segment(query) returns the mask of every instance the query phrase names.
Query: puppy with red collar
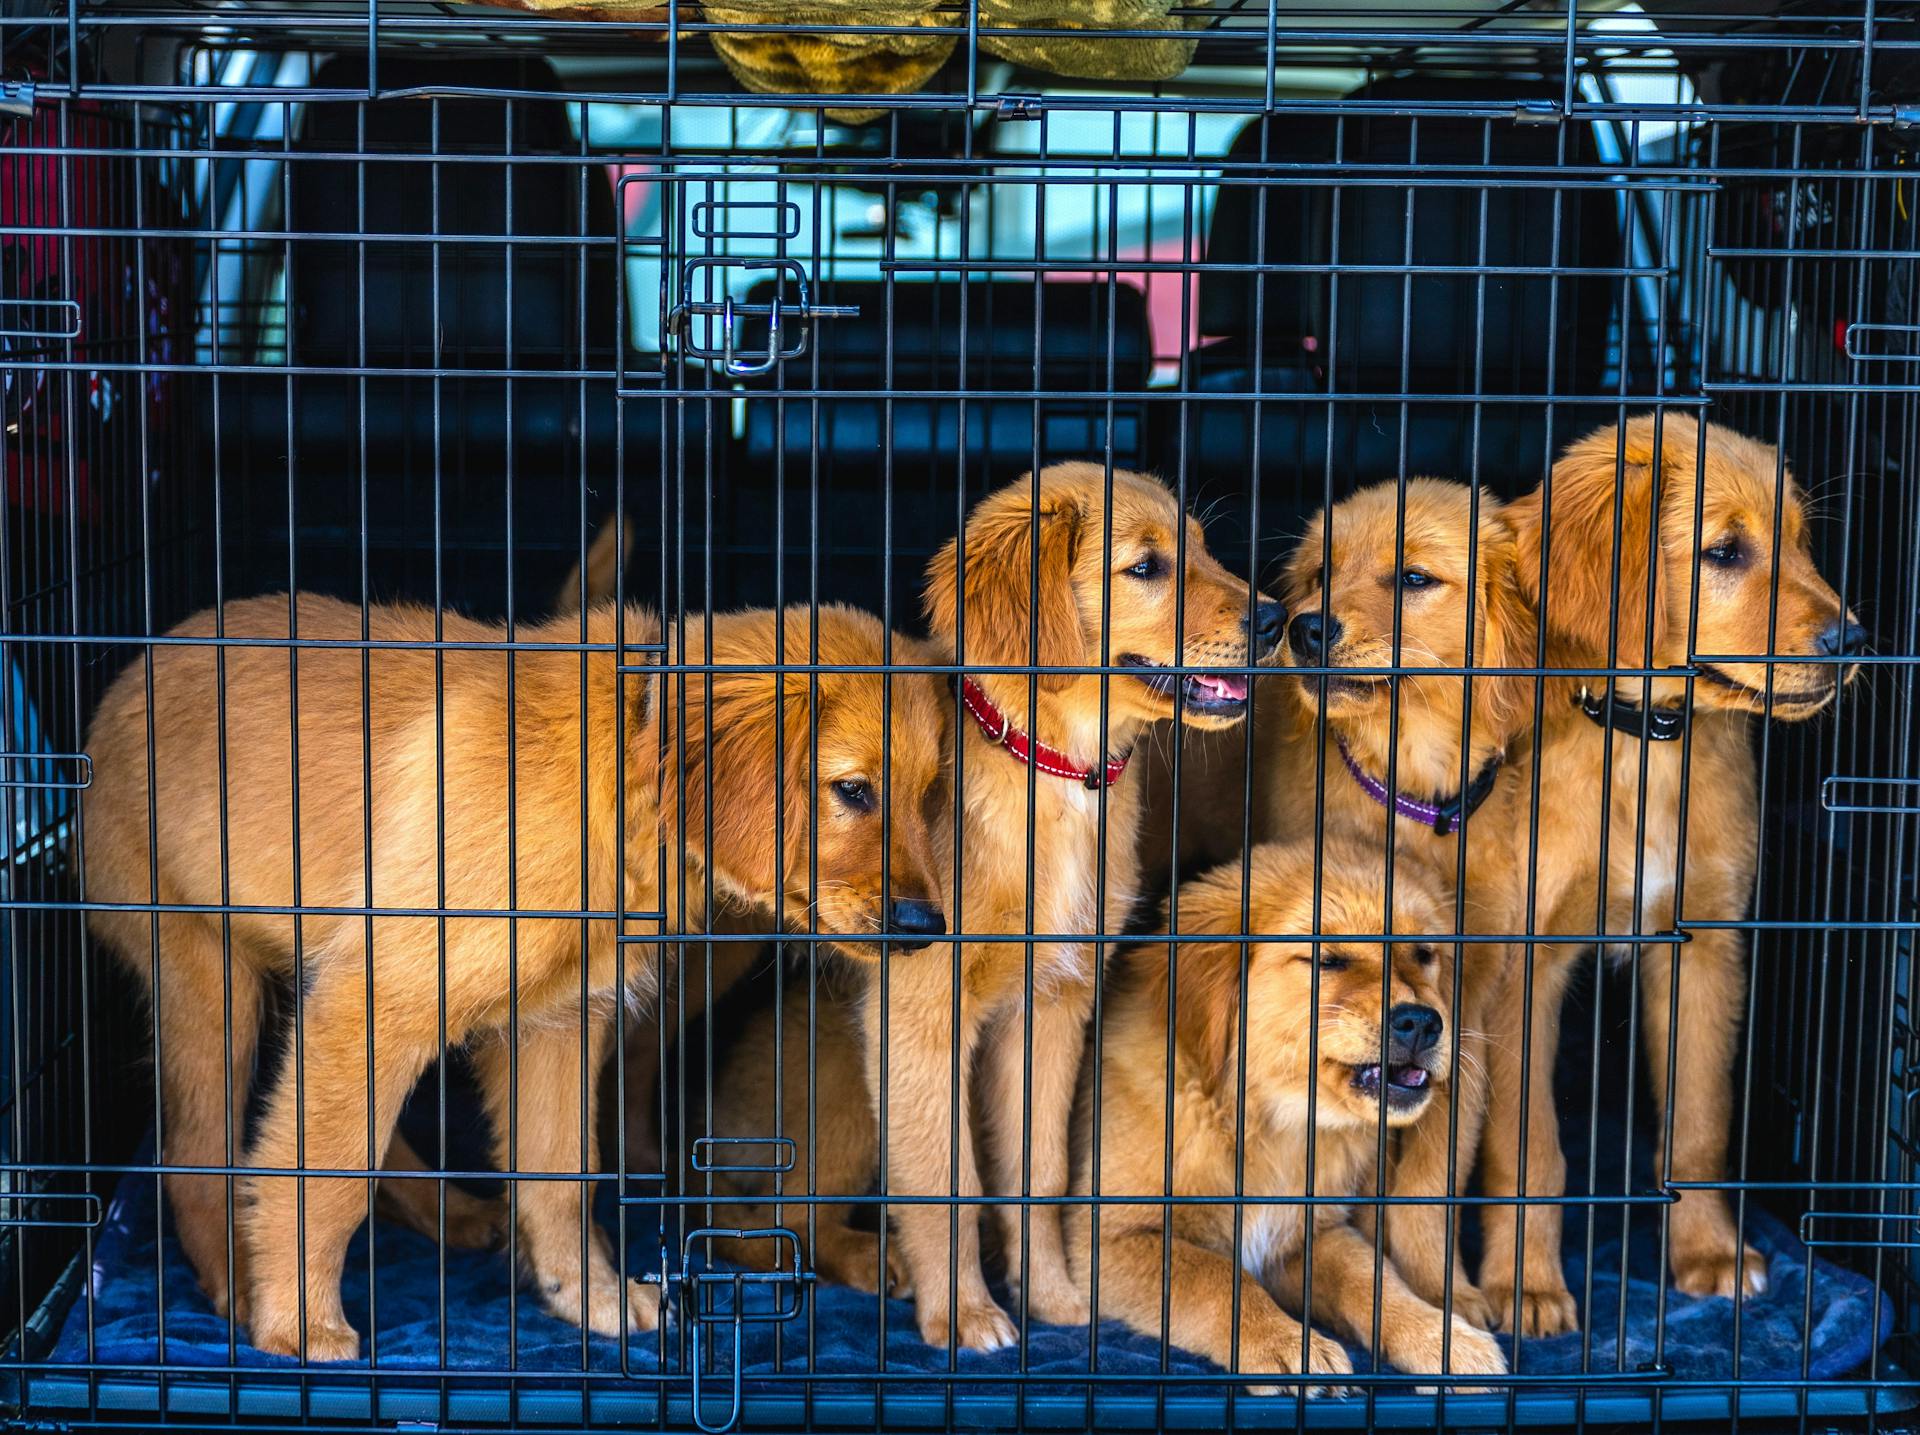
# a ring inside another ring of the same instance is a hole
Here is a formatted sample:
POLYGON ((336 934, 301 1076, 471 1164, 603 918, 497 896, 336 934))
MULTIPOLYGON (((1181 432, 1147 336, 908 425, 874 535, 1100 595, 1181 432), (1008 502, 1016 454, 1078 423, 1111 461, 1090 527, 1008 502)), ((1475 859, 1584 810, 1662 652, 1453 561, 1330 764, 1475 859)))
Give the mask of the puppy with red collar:
MULTIPOLYGON (((800 1147, 795 1161, 820 1196, 862 1195, 878 1175, 880 1121, 886 1122, 885 1193, 904 1198, 1063 1197, 1069 1192, 1069 1127, 1104 934, 1121 931, 1136 897, 1144 783, 1128 759, 1145 730, 1182 710, 1186 725, 1225 729, 1246 716, 1249 668, 1280 640, 1283 611, 1210 555, 1200 525, 1155 478, 1074 462, 1023 477, 986 497, 929 566, 925 603, 939 659, 967 669, 955 686, 960 728, 952 782, 959 810, 955 923, 961 950, 944 941, 858 969, 848 1003, 859 1019, 819 1021, 816 1070, 852 1068, 833 1047, 860 1042, 871 1105, 835 1102, 807 1111, 807 1082, 787 1081, 782 1131, 800 1147)), ((931 1344, 990 1350, 1014 1342, 1017 1328, 987 1291, 975 1204, 910 1200, 890 1207, 895 1239, 883 1268, 872 1236, 842 1229, 849 1207, 815 1206, 812 1257, 823 1274, 872 1290, 886 1270, 896 1293, 914 1292, 921 1335, 931 1344)), ((994 1207, 1012 1284, 1034 1320, 1086 1324, 1090 1291, 1068 1273, 1059 1205, 1019 1203, 994 1207)), ((729 1192, 764 1200, 772 1191, 734 1179, 729 1192)))

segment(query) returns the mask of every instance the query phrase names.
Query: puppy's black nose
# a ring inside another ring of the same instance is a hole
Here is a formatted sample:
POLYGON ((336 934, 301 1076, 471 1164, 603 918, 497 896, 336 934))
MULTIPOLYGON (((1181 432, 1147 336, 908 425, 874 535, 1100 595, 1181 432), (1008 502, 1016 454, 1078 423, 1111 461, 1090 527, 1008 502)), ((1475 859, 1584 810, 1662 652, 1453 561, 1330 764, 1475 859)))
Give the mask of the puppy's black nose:
POLYGON ((895 899, 889 906, 889 937, 893 938, 895 947, 904 950, 916 950, 948 932, 943 910, 935 903, 923 900, 895 899))
POLYGON ((1816 647, 1823 656, 1841 657, 1857 655, 1865 649, 1866 632, 1862 625, 1847 618, 1837 618, 1822 631, 1816 641, 1816 647))
POLYGON ((1404 1003, 1393 1005, 1388 1014, 1389 1035, 1397 1054, 1403 1054, 1406 1059, 1412 1059, 1437 1044, 1443 1029, 1443 1018, 1435 1009, 1421 1004, 1404 1003))
POLYGON ((1250 631, 1257 656, 1271 650, 1281 639, 1285 625, 1285 610, 1280 603, 1268 599, 1257 604, 1251 624, 1250 631))
POLYGON ((1323 616, 1317 609, 1296 615, 1288 628, 1288 639, 1296 658, 1308 661, 1310 665, 1325 665, 1327 655, 1340 638, 1342 631, 1340 623, 1330 615, 1323 616))

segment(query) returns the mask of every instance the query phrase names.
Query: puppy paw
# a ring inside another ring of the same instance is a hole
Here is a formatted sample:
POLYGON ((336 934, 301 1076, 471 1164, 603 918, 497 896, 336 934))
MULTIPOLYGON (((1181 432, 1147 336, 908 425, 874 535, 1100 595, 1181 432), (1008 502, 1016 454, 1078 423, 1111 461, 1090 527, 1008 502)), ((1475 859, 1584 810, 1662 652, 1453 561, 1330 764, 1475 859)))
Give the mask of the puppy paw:
POLYGON ((624 1333, 628 1335, 658 1330, 661 1318, 661 1292, 657 1286, 634 1280, 624 1280, 610 1267, 596 1262, 590 1270, 584 1304, 579 1277, 565 1276, 538 1282, 542 1304, 556 1317, 617 1341, 624 1333))
POLYGON ((506 1203, 502 1200, 480 1198, 450 1185, 447 1189, 445 1226, 445 1242, 451 1248, 494 1250, 504 1245, 508 1221, 506 1203))
POLYGON ((1026 1292, 1026 1307, 1033 1319, 1049 1324, 1085 1327, 1090 1319, 1090 1305, 1086 1291, 1077 1285, 1064 1266, 1060 1265, 1048 1271, 1031 1271, 1026 1292))
MULTIPOLYGON (((1481 1289, 1463 1276, 1456 1276, 1451 1293, 1453 1315, 1482 1331, 1495 1330, 1497 1316, 1492 1302, 1481 1289)), ((1434 1302, 1445 1309, 1443 1302, 1434 1302)))
POLYGON ((261 1352, 305 1359, 308 1364, 355 1359, 360 1353, 360 1338, 356 1330, 339 1315, 314 1316, 311 1312, 305 1328, 305 1342, 303 1351, 300 1324, 297 1318, 264 1318, 249 1330, 251 1342, 261 1352))
POLYGON ((1573 1297, 1562 1280, 1521 1288, 1516 1302, 1512 1281, 1489 1280, 1486 1287, 1491 1304, 1492 1328, 1531 1338, 1548 1337, 1578 1330, 1578 1313, 1573 1297))
POLYGON ((621 1283, 617 1276, 610 1276, 611 1284, 604 1289, 596 1288, 592 1295, 588 1328, 595 1334, 617 1339, 622 1337, 622 1309, 624 1305, 625 1334, 647 1333, 659 1329, 662 1305, 660 1287, 635 1280, 625 1280, 624 1300, 617 1288, 621 1283))
POLYGON ((1473 1283, 1463 1269, 1456 1267, 1450 1280, 1443 1275, 1427 1281, 1416 1281, 1402 1272, 1413 1292, 1427 1303, 1445 1311, 1450 1295, 1452 1312, 1483 1330, 1495 1329, 1496 1315, 1493 1303, 1482 1289, 1473 1283))
POLYGON ((1764 1294, 1768 1288, 1767 1263, 1752 1247, 1744 1247, 1739 1262, 1734 1259, 1730 1249, 1710 1247, 1682 1251, 1676 1246, 1672 1254, 1674 1286, 1683 1293, 1697 1297, 1752 1298, 1764 1294))
POLYGON ((930 1346, 943 1349, 953 1345, 963 1349, 990 1351, 1005 1348, 1016 1343, 1018 1335, 1014 1322, 989 1298, 962 1302, 954 1313, 943 1310, 923 1310, 920 1314, 921 1338, 930 1346))
MULTIPOLYGON (((1241 1367, 1309 1376, 1346 1376, 1352 1373, 1351 1360, 1339 1342, 1317 1332, 1308 1332, 1306 1370, 1301 1370, 1301 1343, 1298 1333, 1282 1336, 1257 1351, 1242 1347, 1241 1367)), ((1305 1396, 1310 1399, 1336 1397, 1348 1393, 1348 1386, 1336 1380, 1305 1383, 1305 1396)), ((1295 1383, 1270 1384, 1248 1385, 1249 1394, 1298 1396, 1301 1386, 1295 1383)))
POLYGON ((910 1267, 905 1258, 898 1241, 889 1241, 887 1256, 888 1278, 888 1295, 898 1299, 911 1299, 914 1292, 914 1284, 910 1267))
MULTIPOLYGON (((860 1241, 853 1249, 842 1249, 823 1241, 812 1251, 812 1264, 816 1274, 829 1283, 846 1287, 867 1294, 878 1294, 881 1289, 881 1266, 877 1240, 860 1241)), ((896 1262, 890 1249, 888 1264, 889 1286, 896 1262)))
MULTIPOLYGON (((1497 1376, 1509 1373, 1506 1358, 1496 1338, 1457 1315, 1445 1327, 1438 1317, 1403 1335, 1388 1352, 1393 1364, 1407 1373, 1422 1376, 1497 1376)), ((1486 1393, 1493 1387, 1445 1382, 1443 1387, 1456 1393, 1486 1393)), ((1422 1393, 1433 1393, 1440 1385, 1425 1384, 1420 1387, 1422 1393)))

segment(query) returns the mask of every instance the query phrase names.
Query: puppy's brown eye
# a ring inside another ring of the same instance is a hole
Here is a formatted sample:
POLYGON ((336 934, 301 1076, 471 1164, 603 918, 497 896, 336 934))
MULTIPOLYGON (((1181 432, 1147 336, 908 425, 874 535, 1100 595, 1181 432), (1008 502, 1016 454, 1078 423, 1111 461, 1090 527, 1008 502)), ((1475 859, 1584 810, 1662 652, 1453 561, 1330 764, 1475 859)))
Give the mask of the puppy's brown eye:
POLYGON ((1732 538, 1723 538, 1702 550, 1702 556, 1712 564, 1722 567, 1731 567, 1737 565, 1742 559, 1743 553, 1739 542, 1732 538))
POLYGON ((1165 572, 1165 565, 1157 554, 1149 553, 1122 571, 1128 576, 1143 580, 1156 578, 1165 572))
POLYGON ((837 797, 850 808, 859 812, 870 812, 874 806, 874 794, 870 785, 865 779, 845 779, 833 781, 832 787, 837 797))
POLYGON ((1415 960, 1424 967, 1432 964, 1438 959, 1438 954, 1432 947, 1422 946, 1416 948, 1414 952, 1415 960))
POLYGON ((1351 959, 1344 954, 1336 952, 1322 952, 1318 959, 1318 965, 1322 971, 1345 971, 1351 964, 1351 959))
POLYGON ((1436 584, 1437 580, 1431 575, 1417 568, 1409 567, 1402 570, 1399 575, 1400 586, 1405 589, 1422 589, 1436 584))

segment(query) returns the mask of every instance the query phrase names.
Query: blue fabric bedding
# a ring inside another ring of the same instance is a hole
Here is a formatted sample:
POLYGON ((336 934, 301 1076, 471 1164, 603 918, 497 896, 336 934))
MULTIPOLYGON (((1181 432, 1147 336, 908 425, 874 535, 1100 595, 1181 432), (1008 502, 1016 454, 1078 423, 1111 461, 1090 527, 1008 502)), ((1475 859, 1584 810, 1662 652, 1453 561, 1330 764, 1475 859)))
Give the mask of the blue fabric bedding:
MULTIPOLYGON (((382 1369, 452 1366, 561 1371, 582 1369, 581 1332, 545 1313, 525 1291, 512 1301, 505 1255, 451 1250, 443 1257, 426 1238, 382 1221, 371 1232, 372 1296, 378 1320, 369 1320, 369 1232, 355 1237, 344 1292, 349 1318, 364 1334, 371 1330, 382 1369)), ((131 1364, 291 1366, 242 1344, 229 1356, 227 1324, 214 1316, 157 1205, 153 1177, 123 1179, 99 1240, 88 1290, 67 1318, 53 1361, 131 1364), (166 1286, 164 1357, 159 1336, 156 1271, 166 1286)), ((1816 1258, 1777 1220, 1749 1206, 1748 1238, 1769 1257, 1770 1290, 1744 1307, 1740 1328, 1741 1375, 1749 1379, 1832 1378, 1859 1366, 1886 1334, 1892 1313, 1866 1279, 1816 1258)), ((1595 1244, 1591 1304, 1582 1311, 1587 1334, 1526 1342, 1521 1370, 1534 1375, 1590 1370, 1631 1372, 1653 1362, 1658 1285, 1657 1215, 1644 1205, 1636 1210, 1628 1252, 1625 1316, 1621 1321, 1620 1239, 1616 1233, 1595 1244)), ((1668 1290, 1662 1360, 1680 1379, 1731 1377, 1734 1309, 1730 1301, 1693 1299, 1668 1290)), ((872 1371, 882 1336, 875 1298, 820 1283, 810 1295, 816 1373, 872 1371)), ((918 1341, 909 1302, 890 1301, 886 1308, 885 1365, 891 1371, 944 1373, 948 1355, 918 1341)), ((783 1370, 804 1369, 807 1313, 794 1323, 745 1326, 746 1372, 773 1371, 778 1338, 783 1370)), ((1086 1372, 1090 1347, 1085 1330, 1034 1326, 1028 1339, 1028 1370, 1064 1374, 1086 1372)), ((1109 1322, 1100 1331, 1098 1370, 1152 1378, 1162 1370, 1160 1344, 1109 1322)), ((629 1210, 629 1269, 659 1269, 659 1239, 648 1211, 629 1210)), ((1585 1303, 1585 1249, 1578 1219, 1569 1221, 1567 1265, 1571 1288, 1585 1303)), ((592 1337, 583 1354, 590 1369, 620 1370, 617 1342, 592 1337)), ((660 1336, 634 1336, 628 1369, 659 1369, 660 1336)), ((1016 1371, 1018 1358, 1010 1352, 959 1357, 962 1371, 1016 1371)), ((1168 1367, 1173 1373, 1210 1371, 1209 1364, 1174 1350, 1168 1367)), ((681 1342, 669 1336, 667 1369, 679 1368, 681 1342)), ((724 1360, 732 1349, 730 1329, 713 1344, 724 1360)), ((614 1203, 602 1198, 601 1219, 612 1226, 614 1203)))
MULTIPOLYGON (((1623 1102, 1600 1101, 1598 1131, 1589 1132, 1587 1114, 1596 1075, 1605 1091, 1625 1091, 1635 1079, 1627 1055, 1613 1035, 1604 1036, 1599 1065, 1593 1063, 1591 988, 1582 985, 1567 1012, 1556 1079, 1568 1167, 1578 1195, 1591 1168, 1600 1203, 1564 1207, 1566 1273, 1583 1318, 1581 1333, 1523 1342, 1518 1371, 1532 1377, 1596 1372, 1632 1374, 1652 1367, 1665 1302, 1659 1361, 1677 1381, 1732 1379, 1736 1310, 1728 1299, 1695 1299, 1661 1287, 1658 1205, 1608 1206, 1605 1196, 1654 1190, 1649 1102, 1639 1102, 1641 1128, 1630 1141, 1617 1116, 1623 1102), (1594 1240, 1589 1294, 1587 1240, 1590 1219, 1594 1240)), ((592 1337, 545 1313, 527 1291, 514 1292, 505 1253, 447 1250, 403 1228, 382 1221, 353 1239, 344 1284, 345 1310, 386 1371, 467 1367, 534 1371, 685 1372, 692 1347, 679 1324, 631 1339, 625 1367, 616 1340, 592 1337)), ((242 1342, 230 1353, 228 1324, 212 1314, 173 1235, 152 1175, 121 1180, 96 1245, 88 1288, 67 1315, 53 1362, 291 1369, 292 1360, 260 1354, 242 1342), (165 1284, 165 1340, 162 1352, 156 1272, 165 1284)), ((1750 1200, 1745 1209, 1746 1238, 1769 1259, 1769 1290, 1739 1311, 1740 1378, 1750 1381, 1841 1378, 1862 1365, 1891 1331, 1893 1308, 1866 1277, 1813 1256, 1788 1227, 1750 1200)), ((744 1374, 811 1371, 817 1376, 871 1374, 882 1346, 881 1303, 872 1296, 816 1282, 792 1322, 743 1325, 744 1374)), ((1202 1360, 1160 1343, 1109 1321, 1099 1328, 1097 1370, 1106 1376, 1219 1373, 1202 1360)), ((916 1388, 912 1373, 945 1374, 949 1356, 919 1341, 909 1301, 885 1302, 884 1353, 892 1393, 916 1388)), ((1032 1325, 1027 1336, 1026 1370, 1055 1376, 1087 1373, 1091 1347, 1085 1330, 1032 1325)), ((456 1060, 447 1091, 452 1168, 481 1170, 487 1164, 475 1097, 456 1060)), ((627 1209, 628 1271, 660 1271, 662 1250, 654 1208, 641 1203, 627 1209)), ((437 1093, 429 1076, 401 1122, 422 1152, 436 1151, 437 1093)), ((1021 1369, 1017 1351, 959 1355, 959 1371, 976 1377, 1021 1369)), ((729 1322, 708 1328, 702 1343, 721 1372, 732 1369, 733 1331, 729 1322)), ((609 1188, 600 1193, 598 1216, 608 1231, 617 1231, 618 1206, 609 1188)), ((816 1390, 872 1393, 873 1382, 822 1382, 816 1390)), ((760 1286, 747 1307, 764 1310, 771 1291, 760 1286)), ((1469 1268, 1478 1260, 1471 1220, 1466 1235, 1469 1268)), ((1609 994, 1607 1010, 1624 1014, 1628 1004, 1609 994)), ((789 1207, 788 1224, 802 1226, 805 1211, 789 1207)), ((635 1182, 630 1191, 645 1196, 659 1187, 635 1182)), ((708 1291, 726 1309, 728 1291, 708 1291)))

